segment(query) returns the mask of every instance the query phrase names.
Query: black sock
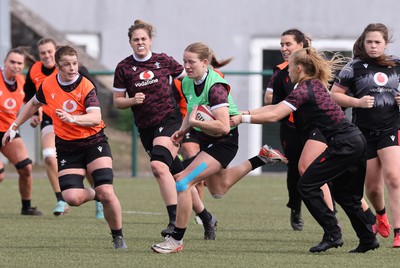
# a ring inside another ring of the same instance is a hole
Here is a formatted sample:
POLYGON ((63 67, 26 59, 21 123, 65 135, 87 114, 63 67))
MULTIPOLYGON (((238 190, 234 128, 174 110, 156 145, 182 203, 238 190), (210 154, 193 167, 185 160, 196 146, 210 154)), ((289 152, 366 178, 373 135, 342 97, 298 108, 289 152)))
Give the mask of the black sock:
POLYGON ((260 159, 260 157, 256 156, 247 160, 251 163, 252 169, 253 170, 257 168, 266 164, 265 162, 260 159))
POLYGON ((30 208, 31 206, 31 200, 21 200, 22 202, 22 209, 26 210, 30 208))
POLYGON ((394 228, 394 236, 396 236, 396 234, 400 233, 400 228, 394 228))
POLYGON ((62 193, 61 192, 57 192, 55 194, 58 202, 59 201, 65 201, 63 198, 62 193))
POLYGON ((376 223, 376 217, 370 208, 369 208, 365 211, 364 212, 368 222, 372 225, 376 223))
POLYGON ((212 216, 206 209, 205 207, 204 210, 198 214, 197 214, 201 219, 203 223, 207 223, 211 221, 212 217, 212 216))
POLYGON ((116 237, 119 236, 123 237, 122 228, 118 230, 111 230, 112 237, 116 237))
POLYGON ((176 214, 177 206, 176 204, 174 205, 170 205, 166 206, 169 218, 169 223, 175 225, 176 218, 176 214))
POLYGON ((186 230, 186 228, 181 228, 175 227, 173 232, 172 237, 176 240, 182 240, 186 230))
POLYGON ((385 206, 381 211, 376 211, 377 214, 381 216, 385 214, 386 212, 385 206))

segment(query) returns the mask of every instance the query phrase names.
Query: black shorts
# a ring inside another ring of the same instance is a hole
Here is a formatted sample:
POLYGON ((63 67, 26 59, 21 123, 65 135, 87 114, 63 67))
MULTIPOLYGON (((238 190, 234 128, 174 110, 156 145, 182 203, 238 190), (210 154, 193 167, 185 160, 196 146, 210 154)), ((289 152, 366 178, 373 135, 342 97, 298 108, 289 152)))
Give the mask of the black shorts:
POLYGON ((43 112, 42 117, 41 125, 40 126, 41 130, 43 130, 43 128, 47 127, 45 126, 53 125, 52 118, 50 116, 43 112))
POLYGON ((333 182, 333 194, 341 196, 348 193, 355 194, 361 199, 363 192, 364 182, 366 171, 366 141, 362 134, 359 134, 337 140, 329 144, 325 151, 312 162, 300 179, 298 186, 301 192, 301 189, 320 188, 323 184, 333 182))
MULTIPOLYGON (((5 132, 0 132, 0 149, 2 146, 2 142, 1 142, 4 136, 5 132)), ((17 132, 15 138, 21 138, 20 134, 17 132)))
POLYGON ((399 146, 399 130, 397 129, 392 129, 380 131, 376 131, 364 129, 360 129, 364 136, 367 142, 367 160, 377 157, 377 151, 384 148, 392 146, 399 146))
POLYGON ((229 165, 236 155, 239 147, 238 144, 239 137, 238 128, 233 128, 229 133, 229 134, 224 137, 213 140, 215 141, 204 143, 200 143, 200 150, 205 152, 217 160, 225 169, 229 165))
POLYGON ((199 144, 200 142, 198 138, 196 137, 196 133, 198 133, 194 130, 191 131, 185 134, 184 138, 182 139, 182 143, 188 143, 190 142, 199 144))
POLYGON ((167 117, 163 122, 156 126, 147 128, 139 128, 138 130, 142 144, 147 153, 151 152, 153 148, 153 142, 155 138, 163 136, 171 137, 175 131, 179 130, 182 123, 182 117, 180 113, 176 113, 174 112, 167 117))
POLYGON ((327 140, 326 139, 324 135, 323 137, 323 135, 318 128, 316 128, 311 131, 309 136, 308 139, 317 141, 327 144, 327 140))
POLYGON ((71 168, 82 168, 86 170, 88 164, 94 160, 103 157, 112 157, 111 150, 109 145, 107 141, 102 141, 95 145, 80 151, 76 151, 72 153, 62 152, 57 151, 58 171, 71 168))

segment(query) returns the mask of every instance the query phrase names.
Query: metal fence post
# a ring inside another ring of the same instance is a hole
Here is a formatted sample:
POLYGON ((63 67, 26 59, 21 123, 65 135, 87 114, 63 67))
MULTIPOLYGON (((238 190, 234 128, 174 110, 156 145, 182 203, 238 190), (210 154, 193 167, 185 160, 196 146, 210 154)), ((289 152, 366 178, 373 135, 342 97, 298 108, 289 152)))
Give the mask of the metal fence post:
POLYGON ((137 175, 137 161, 138 163, 137 154, 137 143, 138 133, 137 128, 133 122, 132 124, 132 158, 131 156, 132 162, 132 177, 136 177, 137 175))

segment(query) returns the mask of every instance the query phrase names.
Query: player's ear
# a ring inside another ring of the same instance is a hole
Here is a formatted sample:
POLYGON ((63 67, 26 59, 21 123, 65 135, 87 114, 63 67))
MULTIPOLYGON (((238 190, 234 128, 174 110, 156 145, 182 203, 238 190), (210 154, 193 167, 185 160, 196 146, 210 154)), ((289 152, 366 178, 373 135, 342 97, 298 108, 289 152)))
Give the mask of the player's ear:
POLYGON ((302 65, 298 64, 296 67, 297 72, 300 73, 301 72, 303 68, 302 65))

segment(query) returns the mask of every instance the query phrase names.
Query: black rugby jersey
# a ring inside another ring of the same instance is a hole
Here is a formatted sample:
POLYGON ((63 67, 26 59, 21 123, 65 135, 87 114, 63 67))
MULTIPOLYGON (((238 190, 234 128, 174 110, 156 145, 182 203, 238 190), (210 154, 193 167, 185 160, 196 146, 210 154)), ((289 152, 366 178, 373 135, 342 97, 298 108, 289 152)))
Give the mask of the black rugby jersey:
POLYGON ((344 66, 335 81, 335 85, 345 90, 347 94, 356 98, 361 98, 367 95, 373 96, 375 100, 373 108, 353 108, 352 110, 354 123, 361 128, 374 130, 378 131, 391 129, 393 126, 397 127, 397 123, 399 115, 399 107, 396 102, 395 97, 399 92, 399 77, 398 72, 395 68, 364 62, 359 59, 355 59, 344 66))

